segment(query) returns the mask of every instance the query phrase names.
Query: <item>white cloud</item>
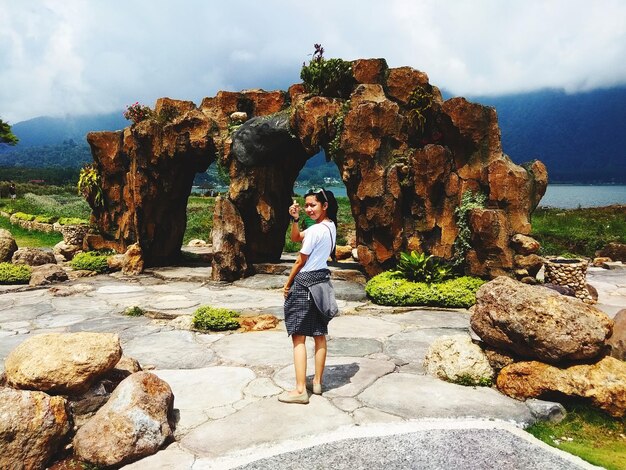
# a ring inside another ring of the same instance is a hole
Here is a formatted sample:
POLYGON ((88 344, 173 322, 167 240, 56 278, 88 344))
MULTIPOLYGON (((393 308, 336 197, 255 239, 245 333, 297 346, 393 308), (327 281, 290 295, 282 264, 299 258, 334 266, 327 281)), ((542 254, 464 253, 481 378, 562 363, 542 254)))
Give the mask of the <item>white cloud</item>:
POLYGON ((300 67, 312 51, 313 43, 322 42, 330 58, 385 57, 391 66, 409 65, 428 73, 432 83, 459 95, 500 94, 552 87, 575 91, 626 84, 626 2, 619 0, 508 0, 466 0, 444 1, 429 0, 289 1, 285 0, 209 2, 198 0, 110 0, 106 1, 0 0, 0 117, 13 123, 40 115, 113 111, 138 100, 151 105, 161 95, 198 102, 222 89, 283 88, 298 81, 300 67))

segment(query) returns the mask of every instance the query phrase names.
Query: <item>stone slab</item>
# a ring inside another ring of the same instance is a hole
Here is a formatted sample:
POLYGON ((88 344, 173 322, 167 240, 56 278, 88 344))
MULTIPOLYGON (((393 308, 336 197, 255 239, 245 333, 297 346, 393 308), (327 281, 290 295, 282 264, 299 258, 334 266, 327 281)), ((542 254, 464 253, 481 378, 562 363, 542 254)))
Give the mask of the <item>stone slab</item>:
POLYGON ((386 321, 398 323, 406 327, 423 328, 455 328, 460 329, 469 328, 471 314, 466 310, 443 310, 421 309, 407 312, 381 315, 380 318, 386 321))
POLYGON ((357 397, 366 406, 409 419, 422 418, 476 418, 509 420, 524 426, 534 423, 535 419, 529 409, 524 403, 505 396, 494 389, 485 387, 466 387, 445 382, 431 377, 398 373, 387 375, 379 379, 357 397))
POLYGON ((186 267, 178 266, 171 266, 169 267, 162 267, 145 270, 145 273, 165 281, 203 282, 211 280, 211 267, 205 266, 186 267))
POLYGON ((351 356, 360 357, 382 352, 382 343, 376 339, 366 338, 330 338, 327 343, 327 351, 329 356, 351 356))
POLYGON ((435 339, 441 336, 466 333, 466 330, 447 328, 425 328, 402 332, 392 336, 385 343, 383 352, 393 358, 399 366, 408 363, 413 364, 417 367, 416 371, 423 371, 422 363, 430 345, 435 339))
POLYGON ((362 338, 384 339, 394 334, 398 333, 402 330, 402 326, 392 322, 369 316, 365 317, 353 315, 340 315, 332 320, 329 324, 329 335, 333 338, 339 337, 362 338))
POLYGON ((177 443, 173 443, 165 449, 161 450, 155 454, 120 468, 124 470, 170 470, 174 469, 183 470, 191 470, 196 457, 191 453, 185 450, 181 449, 177 443))
POLYGON ((287 276, 282 276, 267 274, 256 274, 256 275, 239 280, 233 283, 234 286, 254 289, 263 289, 267 290, 278 289, 282 289, 287 280, 287 276))

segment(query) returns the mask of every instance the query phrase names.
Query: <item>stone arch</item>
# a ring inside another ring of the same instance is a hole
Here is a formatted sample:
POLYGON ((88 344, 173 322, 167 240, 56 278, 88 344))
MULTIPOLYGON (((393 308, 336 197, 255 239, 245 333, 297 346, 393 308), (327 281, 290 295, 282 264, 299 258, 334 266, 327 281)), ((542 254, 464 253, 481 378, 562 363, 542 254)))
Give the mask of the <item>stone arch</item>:
POLYGON ((488 197, 487 207, 470 213, 471 248, 466 255, 467 272, 487 277, 505 274, 530 263, 528 253, 518 252, 510 240, 515 234, 530 234, 529 217, 547 188, 546 167, 538 160, 518 167, 502 151, 496 110, 457 97, 444 102, 438 89, 429 83, 427 75, 409 67, 389 69, 384 59, 355 60, 352 64, 354 86, 349 99, 315 96, 305 93, 302 85, 293 85, 288 92, 253 90, 238 92, 219 92, 214 98, 205 98, 198 108, 190 102, 162 99, 156 102, 157 117, 164 114, 170 119, 142 122, 117 133, 90 133, 88 138, 96 164, 101 173, 106 205, 94 209, 93 220, 102 233, 89 239, 122 250, 131 242, 140 241, 149 265, 166 262, 179 251, 185 224, 176 211, 183 215, 194 172, 203 171, 215 159, 228 170, 231 181, 228 194, 217 202, 214 220, 214 247, 213 278, 232 281, 248 274, 252 263, 277 260, 282 250, 293 183, 306 160, 322 148, 333 156, 345 184, 355 220, 359 259, 369 276, 393 266, 399 251, 418 250, 450 259, 458 233, 455 210, 466 190, 481 191, 488 197), (160 217, 168 213, 174 222, 163 225, 160 217))

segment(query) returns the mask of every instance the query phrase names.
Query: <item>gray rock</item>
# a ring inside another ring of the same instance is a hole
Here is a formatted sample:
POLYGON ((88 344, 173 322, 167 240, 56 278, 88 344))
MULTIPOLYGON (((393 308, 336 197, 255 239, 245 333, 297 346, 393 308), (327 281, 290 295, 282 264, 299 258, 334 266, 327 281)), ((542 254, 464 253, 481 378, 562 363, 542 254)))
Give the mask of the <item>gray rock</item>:
POLYGON ((529 408, 534 418, 539 421, 547 421, 555 423, 561 422, 565 417, 567 413, 564 407, 559 403, 530 398, 526 400, 526 404, 529 408))
POLYGON ((369 338, 331 338, 327 343, 327 351, 330 356, 368 356, 368 355, 382 352, 382 343, 377 340, 369 338))
POLYGON ((20 248, 12 254, 12 263, 17 264, 25 264, 31 266, 37 266, 47 264, 56 264, 56 260, 54 255, 52 252, 37 248, 20 248))
POLYGON ((30 286, 38 286, 50 284, 56 282, 68 281, 68 275, 62 267, 61 267, 55 263, 53 264, 45 264, 37 266, 33 269, 29 283, 30 286))

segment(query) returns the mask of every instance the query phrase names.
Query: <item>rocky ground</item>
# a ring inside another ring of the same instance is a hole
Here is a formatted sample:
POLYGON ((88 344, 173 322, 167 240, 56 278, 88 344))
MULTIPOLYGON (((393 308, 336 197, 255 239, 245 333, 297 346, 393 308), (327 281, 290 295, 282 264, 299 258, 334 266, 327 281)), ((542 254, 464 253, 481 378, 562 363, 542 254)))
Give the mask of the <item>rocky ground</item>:
MULTIPOLYGON (((330 323, 328 360, 323 396, 312 396, 309 406, 279 404, 275 396, 293 385, 292 349, 282 323, 274 330, 246 333, 206 334, 187 330, 189 314, 201 305, 228 307, 247 314, 270 313, 282 318, 282 287, 286 278, 283 274, 261 274, 230 284, 210 282, 209 267, 156 268, 136 277, 124 277, 118 274, 82 278, 50 288, 0 288, 0 371, 9 352, 29 336, 46 332, 118 332, 125 355, 133 357, 170 384, 175 396, 174 406, 177 411, 176 441, 166 449, 126 468, 223 468, 250 463, 250 468, 284 468, 290 460, 274 455, 291 450, 300 463, 312 458, 309 447, 320 445, 335 468, 352 468, 357 461, 371 462, 373 453, 393 453, 395 461, 387 468, 401 468, 408 462, 418 462, 432 451, 432 468, 437 468, 456 441, 463 440, 467 448, 464 468, 487 468, 471 457, 510 443, 512 468, 544 468, 548 461, 550 468, 586 468, 587 464, 545 446, 514 430, 556 410, 552 404, 536 400, 516 401, 491 388, 458 386, 425 375, 422 361, 430 343, 438 336, 469 332, 469 314, 466 310, 400 309, 373 305, 366 299, 362 285, 353 281, 335 280, 341 315, 330 323), (401 433, 413 444, 401 446, 403 458, 389 448, 389 434, 401 433), (123 315, 125 307, 143 307, 150 317, 130 317, 123 315)), ((611 316, 626 306, 626 271, 591 268, 587 279, 599 292, 598 307, 611 316)))

